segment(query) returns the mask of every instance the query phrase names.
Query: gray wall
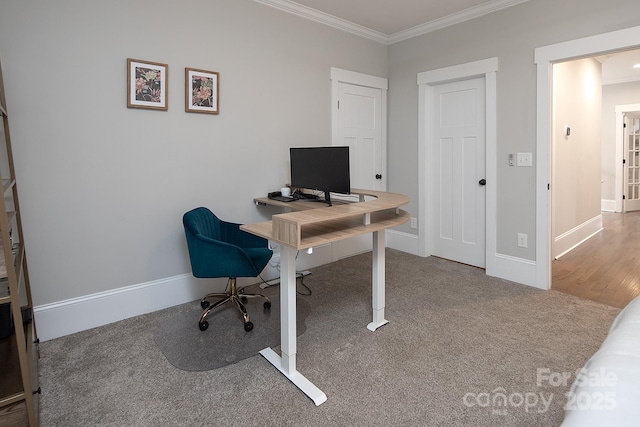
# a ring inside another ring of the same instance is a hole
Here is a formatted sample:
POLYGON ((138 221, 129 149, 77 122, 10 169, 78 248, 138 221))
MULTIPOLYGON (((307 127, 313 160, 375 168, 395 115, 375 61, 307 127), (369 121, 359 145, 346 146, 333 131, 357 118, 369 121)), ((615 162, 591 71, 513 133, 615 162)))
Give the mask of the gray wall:
POLYGON ((93 0, 3 0, 0 4, 0 56, 3 68, 35 306, 191 272, 181 222, 182 213, 198 205, 208 206, 223 218, 245 223, 259 219, 252 198, 280 188, 288 179, 288 146, 330 144, 330 66, 386 77, 388 59, 386 46, 246 0, 194 0, 163 2, 148 0, 97 1, 93 0), (126 57, 169 64, 168 112, 126 109, 126 57), (220 116, 184 112, 184 66, 220 72, 220 116))
MULTIPOLYGON (((487 183, 497 186, 497 224, 497 251, 503 254, 535 261, 535 231, 536 69, 533 58, 535 48, 619 29, 640 25, 640 3, 636 0, 614 0, 605 2, 600 0, 532 0, 486 16, 391 45, 389 51, 389 190, 407 194, 413 202, 409 207, 413 217, 418 215, 417 200, 418 107, 416 77, 421 72, 493 57, 499 58, 499 69, 497 75, 497 183, 487 183), (534 168, 508 167, 508 153, 534 152, 534 168), (517 247, 517 233, 526 233, 529 237, 528 249, 517 247)), ((405 232, 412 233, 416 231, 405 228, 405 232)))
POLYGON ((535 248, 535 168, 508 168, 507 153, 526 151, 535 153, 535 68, 532 54, 537 47, 640 24, 640 4, 635 0, 536 0, 387 47, 332 28, 317 24, 248 0, 186 0, 181 2, 68 0, 3 0, 0 4, 0 56, 4 72, 35 304, 39 305, 190 272, 180 220, 182 213, 196 205, 208 205, 224 217, 243 222, 260 219, 250 199, 280 186, 287 180, 287 148, 292 145, 314 145, 330 142, 330 91, 329 70, 331 66, 389 78, 388 190, 405 193, 413 200, 407 209, 417 218, 417 72, 498 56, 498 252, 534 260, 535 248), (169 63, 169 112, 126 109, 126 57, 169 63), (220 116, 184 113, 184 70, 187 66, 221 72, 220 116), (529 249, 516 248, 517 232, 529 234, 529 249))
MULTIPOLYGON (((556 239, 601 214, 601 167, 602 77, 602 67, 600 62, 592 58, 556 63, 553 68, 553 78, 554 94, 553 98, 552 155, 552 178, 554 190, 552 196, 552 238, 556 239), (570 126, 570 136, 566 135, 564 126, 570 126)), ((551 252, 554 257, 565 251, 554 247, 551 252)), ((577 241, 583 241, 584 236, 577 241)))

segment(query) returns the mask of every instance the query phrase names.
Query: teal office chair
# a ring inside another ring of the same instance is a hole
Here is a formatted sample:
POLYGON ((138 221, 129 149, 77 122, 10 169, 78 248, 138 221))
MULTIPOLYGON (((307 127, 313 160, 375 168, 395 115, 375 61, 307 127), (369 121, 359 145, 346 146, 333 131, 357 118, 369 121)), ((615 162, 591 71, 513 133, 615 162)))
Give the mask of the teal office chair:
POLYGON ((261 294, 249 294, 237 289, 236 277, 257 277, 269 261, 273 252, 269 249, 267 240, 239 229, 240 224, 222 221, 206 207, 198 207, 184 214, 183 221, 190 260, 193 275, 198 278, 213 278, 228 277, 227 291, 223 293, 213 293, 205 295, 201 300, 201 306, 204 310, 199 320, 199 329, 204 332, 210 324, 204 319, 216 308, 228 302, 234 302, 242 314, 245 331, 253 330, 253 324, 250 320, 244 303, 250 298, 265 298, 264 309, 270 309, 271 305, 269 298, 261 294), (211 306, 210 298, 222 298, 211 306))

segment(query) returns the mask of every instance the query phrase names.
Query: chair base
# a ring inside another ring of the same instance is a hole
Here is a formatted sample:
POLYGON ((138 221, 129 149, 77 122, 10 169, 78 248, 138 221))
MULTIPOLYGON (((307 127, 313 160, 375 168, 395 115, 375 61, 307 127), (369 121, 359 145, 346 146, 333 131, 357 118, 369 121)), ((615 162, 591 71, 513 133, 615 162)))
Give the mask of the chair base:
POLYGON ((201 331, 206 330, 210 324, 205 320, 214 309, 228 302, 233 302, 242 313, 245 331, 249 331, 253 329, 253 324, 250 319, 244 303, 249 298, 261 298, 265 299, 263 306, 266 310, 271 308, 271 300, 266 296, 262 294, 257 294, 253 293, 249 294, 244 293, 242 289, 238 291, 236 282, 236 278, 229 278, 229 290, 224 293, 211 293, 204 296, 200 301, 201 306, 204 310, 199 319, 199 326, 201 331), (222 298, 211 306, 208 298, 222 298))

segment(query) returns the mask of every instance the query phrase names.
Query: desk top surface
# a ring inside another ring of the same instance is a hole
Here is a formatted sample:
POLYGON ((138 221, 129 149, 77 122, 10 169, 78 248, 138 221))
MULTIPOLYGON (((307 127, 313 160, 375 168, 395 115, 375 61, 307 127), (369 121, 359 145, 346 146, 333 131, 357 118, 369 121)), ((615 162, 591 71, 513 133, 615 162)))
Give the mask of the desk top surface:
POLYGON ((368 190, 352 189, 352 194, 359 196, 369 196, 374 199, 352 203, 346 202, 336 203, 332 206, 327 206, 320 203, 306 202, 282 202, 266 198, 256 199, 257 203, 288 208, 293 212, 274 215, 272 221, 242 225, 242 229, 253 234, 301 249, 328 243, 361 234, 377 231, 399 225, 409 220, 409 213, 397 208, 409 202, 409 198, 401 194, 368 190))

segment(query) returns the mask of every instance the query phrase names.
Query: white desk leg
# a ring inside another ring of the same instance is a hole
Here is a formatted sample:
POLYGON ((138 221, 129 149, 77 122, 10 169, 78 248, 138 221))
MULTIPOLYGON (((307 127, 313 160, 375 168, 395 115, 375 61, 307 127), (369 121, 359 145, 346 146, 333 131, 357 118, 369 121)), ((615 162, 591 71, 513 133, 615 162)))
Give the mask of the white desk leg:
POLYGON ((385 325, 388 321, 384 319, 385 297, 385 255, 386 237, 385 230, 373 232, 373 240, 372 295, 373 317, 373 321, 366 326, 369 330, 374 331, 381 326, 385 325))
POLYGON ((281 319, 281 357, 272 348, 265 348, 259 352, 264 357, 295 385, 305 393, 317 406, 328 400, 324 393, 296 370, 296 287, 295 256, 296 250, 285 245, 281 245, 281 272, 280 283, 281 319))

